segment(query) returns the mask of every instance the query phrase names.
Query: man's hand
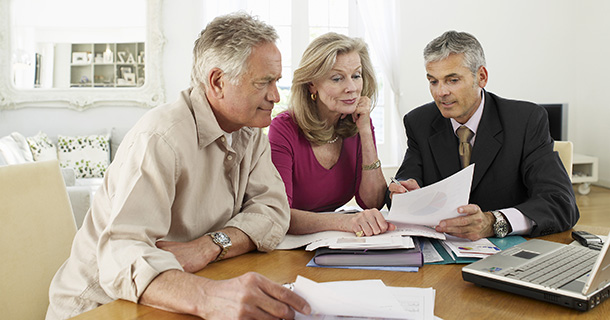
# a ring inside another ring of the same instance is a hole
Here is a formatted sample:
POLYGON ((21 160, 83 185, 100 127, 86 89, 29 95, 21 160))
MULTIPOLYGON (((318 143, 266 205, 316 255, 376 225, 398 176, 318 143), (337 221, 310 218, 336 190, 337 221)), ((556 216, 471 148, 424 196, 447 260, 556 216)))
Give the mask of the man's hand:
POLYGON ((250 272, 233 279, 217 281, 210 281, 203 290, 205 294, 201 311, 201 316, 206 319, 269 319, 273 318, 286 319, 292 319, 296 316, 294 310, 306 315, 311 312, 311 308, 305 300, 290 290, 272 281, 257 273, 250 272))
POLYGON ((158 248, 171 252, 176 258, 186 272, 193 273, 202 269, 211 262, 214 261, 220 252, 220 247, 213 243, 210 236, 206 235, 199 238, 188 242, 158 241, 156 244, 158 248))
POLYGON ((250 272, 235 278, 224 280, 213 280, 176 270, 168 270, 157 276, 146 289, 140 299, 139 303, 175 312, 191 314, 207 319, 293 319, 295 315, 295 310, 306 315, 310 314, 311 308, 305 300, 290 290, 257 273, 250 272))
POLYGON ((458 211, 462 216, 454 218, 442 220, 436 228, 435 228, 437 232, 444 232, 461 238, 465 238, 474 241, 486 237, 490 237, 494 235, 493 226, 495 222, 495 217, 489 212, 482 212, 478 205, 470 204, 458 208, 458 211))
POLYGON ((392 198, 393 194, 398 193, 404 193, 408 191, 412 191, 420 188, 416 180, 412 179, 409 179, 405 181, 400 181, 400 185, 399 185, 395 183, 390 183, 388 187, 388 188, 390 192, 390 199, 392 198))
POLYGON ((343 214, 348 221, 349 227, 351 231, 361 236, 370 236, 380 234, 388 231, 392 231, 396 229, 395 225, 386 221, 381 212, 377 209, 369 209, 353 214, 343 214))

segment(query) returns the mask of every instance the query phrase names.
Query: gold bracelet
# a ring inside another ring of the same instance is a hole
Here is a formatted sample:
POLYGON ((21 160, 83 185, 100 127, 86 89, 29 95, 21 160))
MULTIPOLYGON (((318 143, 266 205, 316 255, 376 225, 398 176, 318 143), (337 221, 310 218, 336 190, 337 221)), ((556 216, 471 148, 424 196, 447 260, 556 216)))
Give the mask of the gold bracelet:
POLYGON ((363 165, 362 168, 364 170, 373 170, 381 167, 381 163, 379 159, 372 164, 368 165, 363 165))

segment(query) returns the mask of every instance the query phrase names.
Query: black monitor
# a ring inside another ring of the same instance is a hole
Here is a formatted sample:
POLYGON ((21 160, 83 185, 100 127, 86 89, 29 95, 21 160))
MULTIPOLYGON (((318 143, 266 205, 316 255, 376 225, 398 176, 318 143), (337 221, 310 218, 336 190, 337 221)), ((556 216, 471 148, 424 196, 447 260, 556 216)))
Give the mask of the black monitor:
POLYGON ((556 103, 554 104, 540 104, 540 106, 544 107, 548 113, 549 125, 550 134, 553 139, 557 141, 567 141, 568 139, 567 133, 568 113, 568 103, 556 103))

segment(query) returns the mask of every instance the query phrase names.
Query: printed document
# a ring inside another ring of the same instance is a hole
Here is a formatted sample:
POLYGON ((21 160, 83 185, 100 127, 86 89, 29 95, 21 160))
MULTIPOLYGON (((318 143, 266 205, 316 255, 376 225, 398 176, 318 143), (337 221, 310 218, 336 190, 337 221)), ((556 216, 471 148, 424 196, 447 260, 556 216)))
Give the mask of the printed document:
POLYGON ((428 186, 415 190, 401 194, 394 194, 392 200, 392 204, 387 221, 391 222, 416 224, 430 226, 436 226, 442 220, 459 216, 456 208, 468 204, 474 169, 474 163, 445 179, 428 186))

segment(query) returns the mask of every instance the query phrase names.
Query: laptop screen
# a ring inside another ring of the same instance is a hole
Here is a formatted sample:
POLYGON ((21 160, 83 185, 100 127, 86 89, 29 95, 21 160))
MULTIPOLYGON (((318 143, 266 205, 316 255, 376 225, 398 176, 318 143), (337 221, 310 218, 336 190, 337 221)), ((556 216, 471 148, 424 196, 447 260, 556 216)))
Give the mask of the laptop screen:
POLYGON ((590 278, 585 285, 582 291, 583 295, 587 295, 595 291, 599 288, 602 288, 607 285, 610 280, 610 256, 609 252, 610 240, 610 233, 609 233, 597 259, 590 274, 590 278))

